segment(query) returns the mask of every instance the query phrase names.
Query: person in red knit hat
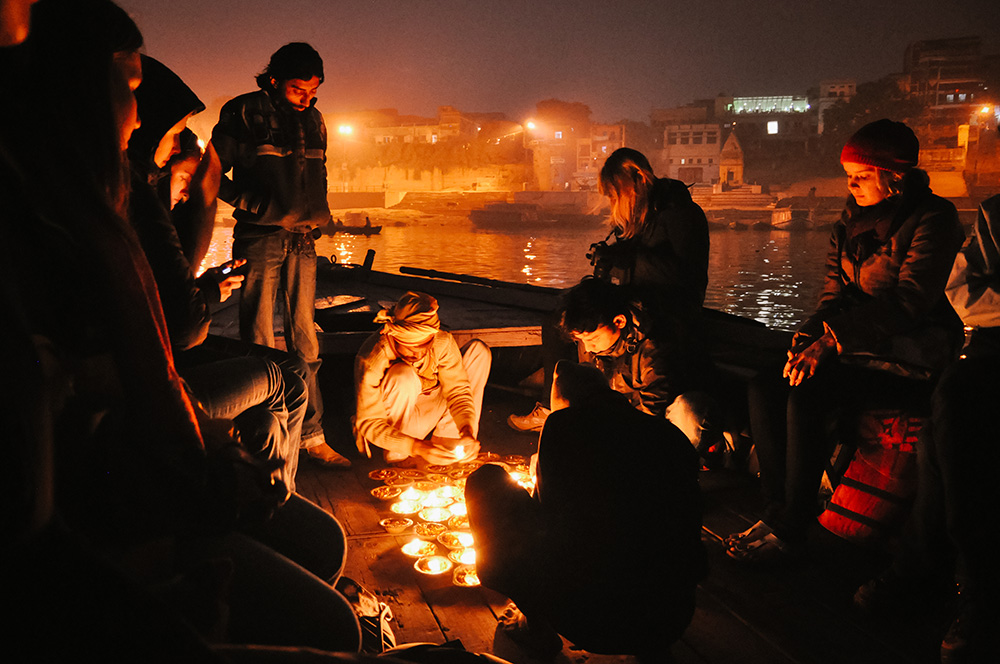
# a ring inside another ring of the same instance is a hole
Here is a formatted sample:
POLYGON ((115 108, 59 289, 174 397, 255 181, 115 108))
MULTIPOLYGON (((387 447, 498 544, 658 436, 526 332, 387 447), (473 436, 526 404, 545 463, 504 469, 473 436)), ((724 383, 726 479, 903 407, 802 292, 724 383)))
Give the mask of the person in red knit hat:
POLYGON ((951 361, 962 339, 962 325, 944 296, 944 286, 964 235, 954 205, 930 192, 928 174, 918 168, 919 142, 910 127, 884 118, 860 128, 847 142, 840 157, 850 191, 842 217, 834 227, 826 263, 826 276, 817 311, 796 331, 783 368, 762 372, 749 386, 751 427, 760 465, 761 486, 768 504, 762 520, 746 531, 727 537, 727 553, 739 561, 764 562, 799 552, 805 545, 807 531, 818 511, 817 495, 824 467, 834 446, 827 427, 834 415, 848 418, 863 408, 892 407, 928 398, 934 379, 951 361))

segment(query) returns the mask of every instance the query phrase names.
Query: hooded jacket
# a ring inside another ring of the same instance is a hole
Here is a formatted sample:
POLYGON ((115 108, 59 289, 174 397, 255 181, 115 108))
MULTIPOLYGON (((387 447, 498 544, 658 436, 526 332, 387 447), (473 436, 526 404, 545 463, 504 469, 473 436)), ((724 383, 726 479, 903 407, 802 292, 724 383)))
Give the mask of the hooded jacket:
POLYGON ((235 207, 234 217, 238 223, 233 233, 238 237, 253 237, 267 234, 281 228, 295 232, 307 232, 329 222, 330 213, 327 195, 326 147, 328 134, 321 113, 313 106, 301 112, 293 110, 276 91, 260 90, 233 98, 223 106, 218 123, 213 131, 212 140, 221 162, 223 174, 219 197, 235 207))
POLYGON ((144 55, 142 59, 143 69, 143 83, 135 90, 141 124, 130 139, 128 149, 132 172, 132 190, 130 202, 130 217, 153 272, 174 351, 182 351, 201 343, 207 335, 210 321, 209 302, 218 300, 218 285, 209 278, 195 280, 193 267, 186 256, 169 211, 149 182, 160 177, 160 170, 153 162, 153 156, 160 141, 168 130, 189 114, 201 111, 205 107, 185 83, 169 69, 157 61, 144 55))

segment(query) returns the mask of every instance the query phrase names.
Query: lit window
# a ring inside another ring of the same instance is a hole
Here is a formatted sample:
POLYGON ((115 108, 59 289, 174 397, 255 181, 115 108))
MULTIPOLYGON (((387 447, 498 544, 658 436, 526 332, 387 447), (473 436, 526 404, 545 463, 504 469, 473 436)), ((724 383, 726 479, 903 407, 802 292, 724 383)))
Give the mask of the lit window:
POLYGON ((555 131, 554 134, 554 138, 557 139, 562 139, 563 137, 563 132, 561 131, 555 131))
POLYGON ((767 132, 770 136, 778 133, 778 121, 767 121, 767 132))

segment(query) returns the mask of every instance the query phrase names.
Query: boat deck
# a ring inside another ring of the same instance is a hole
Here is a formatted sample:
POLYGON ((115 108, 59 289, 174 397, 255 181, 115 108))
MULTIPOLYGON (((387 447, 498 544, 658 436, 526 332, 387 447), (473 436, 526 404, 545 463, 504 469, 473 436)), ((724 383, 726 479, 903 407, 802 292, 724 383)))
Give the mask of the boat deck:
MULTIPOLYGON (((856 587, 884 568, 889 559, 887 552, 863 550, 819 529, 811 537, 808 558, 772 569, 747 568, 727 559, 720 538, 754 523, 759 502, 754 482, 748 475, 725 471, 703 471, 701 481, 706 504, 703 537, 709 553, 710 573, 698 588, 696 616, 682 639, 671 648, 673 660, 681 664, 740 663, 926 663, 938 661, 938 647, 945 628, 944 607, 874 623, 854 614, 849 603, 856 587)), ((355 460, 352 470, 327 470, 307 462, 299 468, 299 491, 337 517, 346 529, 349 543, 346 575, 362 583, 391 607, 395 617, 393 626, 398 642, 459 642, 469 651, 491 653, 517 664, 535 662, 496 631, 496 619, 507 599, 485 588, 454 588, 448 579, 420 576, 398 548, 409 538, 386 534, 377 522, 389 513, 368 492, 378 484, 367 473, 384 465, 380 459, 359 459, 350 441, 347 420, 350 413, 349 358, 331 358, 321 372, 328 408, 327 435, 337 448, 355 460)), ((506 454, 532 454, 538 436, 509 430, 504 420, 510 412, 525 413, 533 407, 533 397, 516 389, 488 386, 480 434, 484 450, 506 454)), ((630 663, 632 657, 595 655, 574 649, 567 643, 555 662, 630 663)), ((640 534, 654 546, 669 534, 652 531, 640 534)), ((634 582, 627 561, 623 561, 622 583, 634 582)))

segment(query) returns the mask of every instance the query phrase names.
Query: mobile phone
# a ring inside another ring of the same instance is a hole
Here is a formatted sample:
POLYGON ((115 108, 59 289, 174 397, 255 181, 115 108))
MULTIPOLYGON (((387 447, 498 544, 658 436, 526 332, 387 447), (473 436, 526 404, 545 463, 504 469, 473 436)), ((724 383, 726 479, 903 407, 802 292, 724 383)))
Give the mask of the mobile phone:
POLYGON ((234 266, 233 261, 228 261, 221 266, 220 271, 223 276, 234 276, 245 275, 247 267, 246 263, 238 267, 234 266))

